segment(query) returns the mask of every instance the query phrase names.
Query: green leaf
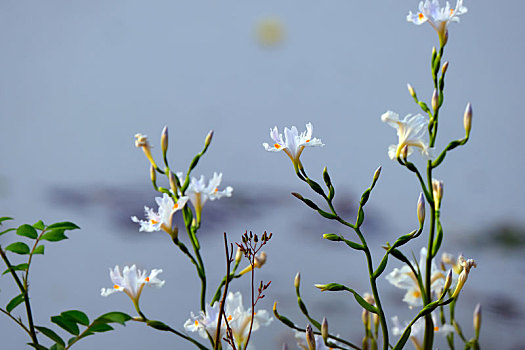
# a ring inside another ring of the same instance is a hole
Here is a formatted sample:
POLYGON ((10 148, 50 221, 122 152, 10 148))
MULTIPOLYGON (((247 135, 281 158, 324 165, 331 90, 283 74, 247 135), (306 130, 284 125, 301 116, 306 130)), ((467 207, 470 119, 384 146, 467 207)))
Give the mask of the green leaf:
POLYGON ((65 229, 61 228, 56 228, 58 229, 53 229, 45 233, 40 237, 42 238, 40 239, 54 242, 63 240, 68 238, 64 233, 65 229))
POLYGON ((400 339, 396 345, 393 349, 394 350, 399 350, 403 349, 404 346, 408 340, 410 336, 411 332, 411 327, 408 327, 405 331, 400 339))
POLYGON ((0 217, 0 225, 5 221, 9 220, 13 220, 13 218, 9 217, 0 217))
POLYGON ((58 343, 57 343, 53 345, 52 345, 49 350, 64 350, 65 348, 66 347, 58 343))
POLYGON ((29 345, 34 348, 38 350, 49 350, 49 349, 39 344, 31 343, 27 343, 27 345, 29 345))
POLYGON ((364 212, 361 206, 358 211, 358 216, 356 222, 356 226, 359 227, 363 223, 364 219, 364 212))
POLYGON ((24 301, 24 294, 22 293, 13 298, 7 305, 6 308, 7 312, 11 313, 10 312, 24 301))
POLYGON ((360 201, 360 205, 363 206, 366 204, 369 198, 371 192, 371 188, 369 188, 363 193, 360 201))
POLYGON ((377 314, 378 312, 377 308, 374 306, 370 304, 356 292, 354 291, 352 291, 356 300, 362 307, 371 312, 377 314))
POLYGON ((110 331, 114 329, 113 327, 105 323, 94 323, 89 329, 90 332, 103 332, 110 331))
POLYGON ((40 245, 38 246, 34 249, 33 254, 42 254, 43 256, 44 252, 44 245, 40 245))
POLYGON ((78 335, 79 333, 79 329, 76 323, 70 319, 65 317, 59 316, 53 316, 52 318, 51 316, 51 321, 59 326, 68 332, 74 335, 78 335))
POLYGON ((11 244, 5 248, 6 251, 10 251, 17 254, 28 254, 30 253, 30 249, 27 244, 26 244, 22 242, 16 242, 11 244))
POLYGON ((373 275, 374 278, 378 278, 383 272, 385 269, 387 265, 388 259, 388 253, 386 253, 380 264, 376 270, 373 275))
POLYGON ((10 228, 6 230, 5 230, 1 232, 0 231, 0 236, 8 232, 16 230, 15 228, 10 228))
POLYGON ((366 249, 362 245, 357 243, 350 240, 348 240, 344 239, 344 241, 347 245, 353 249, 358 250, 362 250, 366 249))
POLYGON ((59 222, 57 223, 52 224, 48 226, 47 225, 47 229, 60 229, 69 230, 80 229, 80 227, 75 224, 71 222, 59 222))
POLYGON ((320 215, 326 218, 331 219, 337 219, 337 215, 335 215, 333 214, 320 209, 319 208, 318 212, 320 215))
POLYGON ((35 326, 35 328, 41 332, 43 334, 55 342, 62 345, 66 345, 65 344, 62 338, 59 336, 52 330, 48 328, 40 326, 35 326))
POLYGON ((43 230, 45 229, 45 225, 42 220, 39 220, 39 221, 32 225, 32 227, 39 230, 43 230))
POLYGON ((168 331, 173 330, 169 326, 160 321, 153 320, 149 320, 145 323, 149 326, 155 329, 163 331, 168 331))
POLYGON ((103 315, 97 318, 96 321, 99 321, 107 323, 118 323, 125 326, 125 322, 130 320, 132 317, 124 313, 120 312, 111 312, 103 315))
POLYGON ((66 311, 61 313, 60 315, 64 317, 69 318, 76 322, 85 326, 88 326, 90 322, 86 314, 80 311, 76 310, 69 310, 71 311, 66 311))
POLYGON ((16 232, 16 234, 22 236, 27 237, 32 239, 36 239, 38 236, 37 231, 31 225, 25 224, 20 226, 19 226, 16 232))
POLYGON ((431 257, 435 257, 437 254, 440 248, 443 238, 443 229, 441 225, 438 221, 436 238, 435 238, 432 249, 432 253, 431 257))
POLYGON ((10 272, 11 270, 16 271, 23 271, 27 270, 28 266, 28 264, 27 263, 24 263, 17 265, 7 269, 1 274, 4 275, 10 272))

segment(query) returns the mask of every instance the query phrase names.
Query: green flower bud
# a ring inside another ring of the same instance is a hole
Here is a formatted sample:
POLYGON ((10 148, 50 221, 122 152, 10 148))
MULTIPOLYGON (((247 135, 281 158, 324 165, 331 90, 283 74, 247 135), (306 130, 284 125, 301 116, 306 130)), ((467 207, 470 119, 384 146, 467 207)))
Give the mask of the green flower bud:
POLYGON ((432 108, 435 112, 439 107, 439 94, 437 90, 435 89, 432 96, 431 103, 432 108))
POLYGON ((168 147, 168 128, 169 127, 165 126, 162 132, 161 137, 161 149, 164 155, 167 151, 168 147))
POLYGON ((468 103, 464 114, 464 126, 466 133, 467 137, 470 134, 472 117, 472 108, 470 103, 468 103))

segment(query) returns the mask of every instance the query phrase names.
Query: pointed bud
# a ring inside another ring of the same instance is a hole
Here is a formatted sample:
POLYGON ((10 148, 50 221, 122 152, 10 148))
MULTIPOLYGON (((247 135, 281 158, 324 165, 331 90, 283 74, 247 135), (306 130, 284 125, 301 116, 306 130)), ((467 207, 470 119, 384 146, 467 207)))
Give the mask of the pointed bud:
POLYGON ((410 95, 415 99, 418 97, 416 97, 416 93, 415 91, 411 85, 412 84, 407 83, 407 87, 410 95))
POLYGON ((422 193, 420 193, 417 206, 417 214, 420 225, 421 226, 423 225, 425 218, 425 203, 424 194, 422 193))
POLYGON ((431 105, 434 111, 436 111, 439 107, 439 94, 437 90, 435 89, 432 96, 431 105))
POLYGON ((294 285, 296 289, 299 288, 301 279, 300 272, 298 272, 295 277, 294 281, 294 285))
POLYGON ((373 177, 373 182, 375 183, 378 179, 381 173, 382 168, 380 165, 376 170, 373 177))
POLYGON ((162 132, 161 137, 161 149, 164 155, 167 151, 168 147, 168 128, 169 127, 165 126, 162 132))
POLYGON ((440 207, 441 201, 443 194, 443 181, 435 179, 432 179, 432 185, 434 202, 434 206, 437 211, 440 207))
POLYGON ((450 288, 452 281, 453 275, 453 271, 451 268, 447 274, 443 288, 445 293, 450 288))
POLYGON ((328 323, 326 317, 324 317, 322 322, 321 329, 321 334, 323 339, 325 343, 328 341, 328 323))
POLYGON ((442 74, 445 74, 448 69, 449 63, 447 60, 443 65, 442 68, 442 74))
POLYGON ((176 175, 172 172, 170 170, 169 175, 169 181, 171 190, 176 196, 177 194, 177 182, 176 175))
POLYGON ((478 303, 474 311, 473 321, 474 331, 475 329, 476 338, 479 338, 480 328, 481 328, 482 314, 481 305, 479 304, 478 303))
POLYGON ((306 339, 308 347, 309 350, 316 350, 316 344, 314 334, 312 328, 310 324, 309 323, 306 327, 306 339))
POLYGON ((470 134, 472 117, 472 108, 470 103, 468 103, 464 114, 464 126, 466 133, 467 137, 470 134))
POLYGON ((239 263, 242 258, 243 254, 242 250, 238 247, 235 257, 235 263, 239 263))
POLYGON ((214 131, 212 130, 211 130, 206 137, 205 142, 205 147, 208 147, 210 144, 212 140, 214 131))
POLYGON ((150 167, 150 175, 151 181, 154 183, 152 184, 156 184, 156 171, 154 166, 152 164, 150 167))

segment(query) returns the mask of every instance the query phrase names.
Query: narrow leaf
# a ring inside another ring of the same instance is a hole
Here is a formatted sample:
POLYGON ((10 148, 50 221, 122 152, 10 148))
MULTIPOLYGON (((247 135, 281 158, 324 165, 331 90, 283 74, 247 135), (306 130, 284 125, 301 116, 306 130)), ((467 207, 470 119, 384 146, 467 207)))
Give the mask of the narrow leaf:
POLYGON ((118 323, 124 325, 126 321, 129 321, 132 317, 124 313, 120 312, 111 312, 103 315, 97 318, 96 321, 101 321, 107 323, 113 323, 111 322, 118 323))
POLYGON ((35 326, 36 329, 49 338, 59 344, 64 345, 66 345, 65 344, 62 338, 59 336, 52 330, 48 328, 39 326, 35 326))
POLYGON ((42 238, 40 239, 54 242, 63 240, 68 238, 64 233, 65 229, 61 228, 57 228, 51 230, 47 232, 40 237, 42 238))
POLYGON ((344 241, 347 245, 353 249, 358 250, 364 250, 364 247, 360 244, 357 243, 350 240, 348 240, 344 239, 344 241))
POLYGON ((396 345, 393 349, 394 350, 399 350, 403 349, 404 346, 408 340, 410 336, 411 332, 411 327, 408 327, 405 331, 400 339, 396 345))
POLYGON ((39 344, 32 343, 28 343, 26 344, 38 350, 49 350, 49 349, 39 344))
POLYGON ((370 304, 356 292, 354 291, 353 293, 356 300, 362 307, 371 312, 376 314, 378 313, 377 308, 370 304))
POLYGON ((45 228, 45 226, 42 220, 40 220, 31 226, 34 228, 40 230, 44 230, 45 228))
POLYGON ((16 232, 16 234, 22 236, 27 237, 32 239, 36 239, 38 236, 37 231, 30 225, 25 224, 20 226, 19 226, 16 232))
POLYGON ((22 293, 13 298, 7 305, 6 308, 7 312, 11 313, 10 312, 24 301, 24 294, 22 293))
POLYGON ((47 229, 60 229, 69 230, 80 229, 80 227, 75 224, 71 222, 59 222, 57 223, 52 224, 48 226, 47 225, 47 229))
POLYGON ((28 254, 30 253, 30 249, 27 244, 26 244, 22 242, 16 242, 11 244, 5 248, 6 251, 10 251, 17 254, 28 254))
POLYGON ((94 323, 89 329, 90 332, 99 332, 99 333, 113 330, 114 328, 111 326, 105 323, 94 323))
POLYGON ((9 217, 0 217, 0 225, 5 221, 9 220, 13 220, 13 218, 9 217))
POLYGON ((44 245, 40 245, 38 246, 34 249, 33 254, 42 254, 43 256, 44 252, 44 245))
POLYGON ((85 326, 88 326, 90 322, 86 314, 80 311, 76 310, 69 310, 71 311, 66 311, 61 313, 61 316, 72 319, 74 321, 85 326))
POLYGON ((8 232, 16 230, 15 228, 12 228, 5 230, 1 232, 0 231, 0 236, 8 232))
POLYGON ((376 270, 373 275, 374 278, 378 278, 383 272, 385 269, 387 265, 388 259, 388 253, 386 253, 380 264, 376 270))
POLYGON ((11 270, 16 271, 24 271, 28 268, 28 264, 27 263, 24 263, 17 265, 7 269, 1 274, 4 275, 10 272, 11 270))
POLYGON ((59 326, 68 332, 74 335, 78 335, 79 333, 79 329, 76 323, 65 317, 59 316, 53 316, 52 318, 51 316, 51 321, 59 326))
POLYGON ((48 349, 51 350, 64 350, 65 348, 66 347, 58 343, 57 343, 53 345, 48 349))

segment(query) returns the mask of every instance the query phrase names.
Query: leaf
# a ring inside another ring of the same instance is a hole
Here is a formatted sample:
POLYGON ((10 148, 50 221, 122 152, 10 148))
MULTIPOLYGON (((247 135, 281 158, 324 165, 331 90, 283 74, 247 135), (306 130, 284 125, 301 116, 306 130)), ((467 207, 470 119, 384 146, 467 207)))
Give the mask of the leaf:
POLYGON ((378 278, 383 272, 385 269, 387 265, 388 259, 388 253, 387 253, 382 260, 380 264, 376 270, 373 275, 374 278, 378 278))
POLYGON ((9 313, 24 301, 24 293, 20 294, 15 297, 7 304, 6 309, 9 313))
POLYGON ((45 233, 40 237, 42 238, 40 239, 54 242, 63 240, 68 238, 64 233, 65 229, 59 228, 56 229, 53 229, 45 233))
POLYGON ((118 323, 125 326, 125 322, 130 320, 132 317, 124 313, 120 312, 111 312, 103 315, 97 318, 96 321, 100 321, 106 323, 118 323))
POLYGON ((16 234, 22 236, 27 237, 32 239, 36 239, 38 236, 37 231, 30 225, 25 224, 20 226, 19 226, 16 232, 16 234))
POLYGON ((103 332, 110 331, 114 329, 113 327, 105 323, 95 323, 90 327, 88 328, 90 332, 103 332))
POLYGON ((45 228, 45 226, 42 220, 40 220, 31 226, 34 228, 40 230, 44 230, 45 228))
POLYGON ((37 246, 34 250, 33 253, 34 254, 42 254, 43 256, 44 252, 44 246, 42 245, 37 246))
POLYGON ((1 274, 4 275, 10 272, 11 270, 16 271, 23 271, 27 270, 28 266, 28 264, 27 263, 24 263, 17 265, 7 269, 1 274))
POLYGON ((0 236, 8 232, 16 230, 15 228, 12 228, 5 230, 1 232, 0 231, 0 236))
POLYGON ((52 345, 49 350, 64 350, 65 348, 66 347, 60 344, 56 343, 57 344, 52 345))
POLYGON ((39 326, 35 326, 36 329, 49 338, 59 344, 64 345, 65 345, 65 343, 61 337, 57 335, 54 331, 48 328, 39 326))
POLYGON ((29 345, 38 350, 49 350, 49 349, 39 344, 31 343, 27 343, 27 345, 29 345))
POLYGON ((396 345, 393 349, 394 350, 399 350, 403 349, 404 346, 408 340, 410 336, 411 332, 411 327, 408 327, 405 331, 400 339, 396 345))
POLYGON ((80 311, 76 310, 69 310, 71 311, 66 311, 61 313, 61 316, 72 319, 74 321, 85 326, 88 326, 90 322, 86 314, 80 311))
POLYGON ((13 218, 9 217, 0 217, 0 225, 4 222, 2 221, 13 220, 13 218))
POLYGON ((78 335, 79 333, 79 329, 76 323, 68 318, 60 316, 53 316, 52 318, 51 316, 51 321, 59 326, 68 332, 74 335, 78 335))
POLYGON ((47 229, 60 229, 69 230, 80 229, 80 227, 75 224, 71 222, 59 222, 57 223, 52 224, 48 226, 47 225, 47 229))
POLYGON ((6 251, 10 251, 17 254, 28 254, 30 253, 30 249, 27 244, 26 244, 22 242, 16 242, 11 244, 5 248, 6 251))

